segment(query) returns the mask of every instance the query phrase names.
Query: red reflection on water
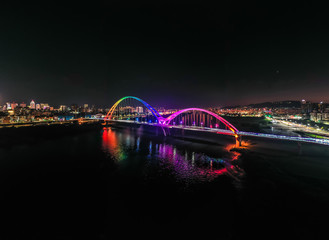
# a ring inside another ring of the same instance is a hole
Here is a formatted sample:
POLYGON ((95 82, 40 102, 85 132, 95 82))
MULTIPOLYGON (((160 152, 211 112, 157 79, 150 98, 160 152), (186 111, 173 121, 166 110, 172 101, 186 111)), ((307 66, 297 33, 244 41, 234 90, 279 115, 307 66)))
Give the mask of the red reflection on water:
POLYGON ((104 128, 102 135, 102 148, 118 161, 124 160, 126 157, 126 151, 130 151, 133 150, 138 152, 143 155, 147 152, 145 159, 155 159, 159 165, 161 171, 166 169, 177 178, 177 180, 190 181, 211 181, 222 175, 227 175, 239 181, 239 179, 245 172, 237 166, 237 162, 235 160, 239 159, 241 153, 233 151, 229 151, 236 145, 233 144, 228 146, 224 149, 230 154, 226 159, 216 158, 212 158, 202 153, 189 152, 185 150, 179 150, 176 146, 164 143, 154 144, 150 141, 140 146, 140 138, 137 139, 137 144, 130 144, 135 141, 127 141, 127 138, 122 139, 117 133, 109 128, 104 128), (140 147, 145 149, 140 149, 140 147))
POLYGON ((235 145, 237 144, 228 144, 227 146, 226 144, 225 150, 229 152, 230 151, 237 146, 235 145))
POLYGON ((236 151, 232 151, 232 149, 236 148, 236 144, 230 144, 226 146, 225 149, 226 151, 230 152, 232 156, 231 155, 231 160, 234 161, 234 160, 238 160, 241 155, 241 153, 236 151))
POLYGON ((109 128, 103 128, 102 140, 102 145, 103 149, 114 155, 117 155, 119 149, 119 145, 118 143, 116 134, 109 128))
POLYGON ((241 153, 239 152, 234 151, 230 152, 232 153, 232 161, 237 160, 238 160, 241 155, 241 153))

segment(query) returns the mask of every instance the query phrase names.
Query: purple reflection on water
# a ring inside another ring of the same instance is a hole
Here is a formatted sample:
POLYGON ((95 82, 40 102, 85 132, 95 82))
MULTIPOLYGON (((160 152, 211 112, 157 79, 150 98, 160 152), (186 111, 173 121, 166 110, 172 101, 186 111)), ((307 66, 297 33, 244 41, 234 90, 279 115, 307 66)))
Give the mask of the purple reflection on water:
MULTIPOLYGON (((133 162, 136 154, 137 154, 139 159, 152 160, 160 169, 158 170, 168 172, 180 181, 212 181, 219 176, 224 175, 229 176, 238 181, 244 175, 244 171, 236 165, 241 153, 228 151, 229 146, 222 151, 227 151, 227 158, 213 158, 201 152, 184 149, 182 146, 163 142, 164 141, 153 142, 153 140, 143 138, 143 136, 135 136, 128 133, 121 134, 123 133, 104 128, 102 136, 103 141, 102 146, 104 151, 109 154, 119 165, 121 160, 125 160, 133 162)), ((145 168, 149 167, 146 163, 145 168)))
POLYGON ((227 175, 237 180, 244 175, 244 171, 234 164, 237 159, 236 155, 234 154, 231 159, 212 158, 202 153, 189 152, 185 150, 184 152, 176 150, 178 149, 172 145, 168 144, 160 144, 158 153, 158 157, 161 165, 166 168, 172 170, 176 177, 183 180, 211 181, 221 175, 227 175))

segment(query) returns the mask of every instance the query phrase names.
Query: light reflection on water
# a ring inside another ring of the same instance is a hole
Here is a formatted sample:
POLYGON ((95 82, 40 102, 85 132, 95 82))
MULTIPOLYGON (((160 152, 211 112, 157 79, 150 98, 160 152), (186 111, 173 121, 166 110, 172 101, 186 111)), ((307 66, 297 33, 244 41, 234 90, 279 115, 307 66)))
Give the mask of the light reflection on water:
MULTIPOLYGON (((102 150, 114 161, 119 165, 123 163, 127 164, 127 162, 135 160, 136 154, 145 160, 144 167, 147 168, 156 165, 157 167, 158 174, 169 174, 175 177, 177 181, 194 181, 198 182, 205 181, 212 181, 218 177, 223 175, 231 177, 238 182, 244 174, 244 171, 236 164, 241 154, 230 150, 232 146, 228 145, 223 148, 226 153, 224 158, 217 158, 211 157, 204 153, 186 149, 178 144, 174 143, 169 143, 163 139, 159 140, 155 139, 153 142, 150 138, 145 138, 143 136, 138 136, 128 132, 124 133, 110 128, 104 128, 102 135, 102 150)), ((213 146, 217 148, 221 146, 213 146)))

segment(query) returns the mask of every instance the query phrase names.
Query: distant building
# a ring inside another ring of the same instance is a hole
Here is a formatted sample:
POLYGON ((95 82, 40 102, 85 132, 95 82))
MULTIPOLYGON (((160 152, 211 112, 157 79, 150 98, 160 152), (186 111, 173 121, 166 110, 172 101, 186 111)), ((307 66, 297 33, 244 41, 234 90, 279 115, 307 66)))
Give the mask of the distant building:
POLYGON ((25 104, 24 102, 19 105, 19 106, 23 108, 27 107, 26 106, 26 102, 25 104))
POLYGON ((14 111, 12 110, 8 110, 9 115, 12 116, 14 115, 14 111))
POLYGON ((11 117, 7 116, 3 118, 3 123, 10 123, 10 118, 11 117))
POLYGON ((49 109, 49 104, 47 103, 40 103, 40 106, 42 110, 49 109))
POLYGON ((323 113, 325 108, 325 104, 322 102, 321 101, 318 105, 318 111, 322 113, 323 113))
POLYGON ((36 104, 35 107, 36 110, 40 110, 41 108, 40 104, 36 104))
POLYGON ((17 103, 11 103, 11 109, 13 110, 19 105, 17 103))
POLYGON ((71 107, 72 112, 73 111, 77 111, 78 109, 78 105, 76 104, 72 104, 71 107))
POLYGON ((67 106, 65 105, 60 105, 59 110, 63 112, 67 111, 67 106))
POLYGON ((313 110, 313 104, 310 102, 303 100, 302 99, 301 106, 301 110, 302 114, 306 114, 306 115, 310 114, 313 110))
POLYGON ((80 108, 80 112, 87 113, 85 112, 90 112, 89 105, 88 104, 84 104, 83 107, 80 108))
POLYGON ((323 113, 314 111, 315 112, 310 113, 310 120, 313 121, 318 122, 329 121, 329 113, 327 112, 323 113))
POLYGON ((36 107, 34 100, 33 99, 30 103, 30 107, 31 109, 35 109, 36 107))
POLYGON ((143 113, 143 107, 139 106, 137 107, 136 108, 136 112, 139 113, 143 113))

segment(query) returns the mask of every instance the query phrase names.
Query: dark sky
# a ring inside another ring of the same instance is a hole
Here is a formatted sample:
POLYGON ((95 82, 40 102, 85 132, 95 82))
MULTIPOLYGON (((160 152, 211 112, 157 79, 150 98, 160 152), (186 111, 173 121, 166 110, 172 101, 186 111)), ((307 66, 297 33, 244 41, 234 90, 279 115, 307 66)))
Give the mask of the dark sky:
POLYGON ((305 99, 315 101, 329 101, 329 19, 326 6, 312 1, 301 1, 290 5, 285 1, 218 1, 222 4, 176 3, 179 1, 152 1, 158 4, 139 1, 134 4, 124 1, 80 1, 48 1, 41 3, 11 1, 6 6, 2 3, 0 10, 0 104, 9 101, 28 102, 32 99, 57 105, 61 104, 84 103, 103 105, 110 105, 122 96, 131 95, 138 96, 155 106, 177 107, 230 105, 292 99, 305 99))

